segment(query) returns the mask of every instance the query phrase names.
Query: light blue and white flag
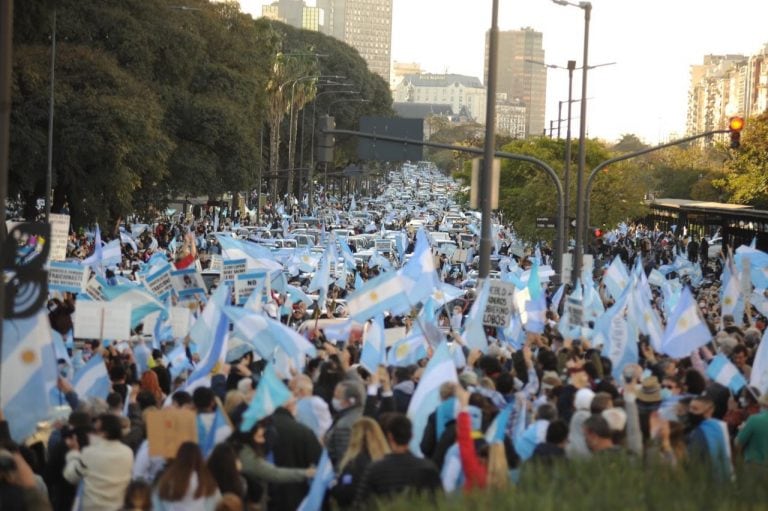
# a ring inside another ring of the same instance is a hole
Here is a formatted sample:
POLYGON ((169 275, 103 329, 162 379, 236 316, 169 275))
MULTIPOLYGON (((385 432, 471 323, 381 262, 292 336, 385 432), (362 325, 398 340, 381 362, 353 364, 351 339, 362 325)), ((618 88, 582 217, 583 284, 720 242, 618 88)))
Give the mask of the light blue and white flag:
POLYGON ((173 379, 177 378, 184 370, 192 370, 193 367, 187 356, 186 349, 184 345, 180 343, 169 353, 167 357, 169 362, 169 371, 173 379))
POLYGON ((428 363, 409 404, 407 415, 413 426, 413 437, 410 444, 411 451, 415 454, 421 456, 420 443, 430 414, 435 411, 441 400, 439 390, 441 385, 447 382, 458 383, 458 378, 454 363, 448 347, 448 343, 441 343, 428 363))
POLYGON ((552 297, 550 309, 553 311, 558 312, 560 304, 564 295, 565 284, 561 284, 561 285, 552 297))
POLYGON ((417 364, 419 360, 427 357, 427 338, 419 331, 415 329, 411 334, 392 345, 387 355, 387 359, 388 365, 401 367, 417 364))
POLYGON ((276 270, 282 271, 283 267, 279 262, 275 261, 274 256, 269 250, 255 243, 237 240, 230 236, 226 235, 215 235, 222 249, 222 260, 236 260, 245 259, 248 270, 254 270, 262 269, 271 271, 276 270))
POLYGON ((46 311, 42 310, 35 315, 26 318, 3 321, 3 332, 2 355, 0 370, 0 405, 9 424, 11 438, 18 442, 22 442, 37 430, 37 422, 47 418, 49 405, 48 394, 46 390, 49 377, 55 379, 56 375, 45 375, 43 369, 43 350, 51 350, 51 329, 46 311))
POLYGON ((621 294, 626 286, 629 285, 629 275, 624 264, 619 256, 616 256, 613 260, 604 274, 603 281, 610 295, 616 300, 621 294))
POLYGON ((709 329, 700 316, 697 304, 694 300, 690 291, 686 286, 683 290, 679 301, 668 322, 662 342, 662 352, 676 358, 684 358, 711 340, 712 335, 709 329))
POLYGON ((324 449, 318 463, 315 475, 310 486, 310 490, 297 509, 297 511, 320 511, 322 508, 326 492, 335 478, 335 473, 329 457, 328 450, 324 449))
POLYGON ((82 261, 82 264, 89 266, 93 269, 96 274, 102 277, 104 276, 103 259, 103 250, 100 229, 98 223, 96 226, 94 238, 94 249, 93 253, 82 261))
POLYGON ((118 238, 107 243, 102 250, 102 264, 104 267, 119 266, 122 260, 121 244, 118 238))
MULTIPOLYGON (((209 343, 206 350, 201 349, 198 343, 198 348, 201 355, 201 360, 189 376, 185 388, 189 392, 206 383, 210 374, 216 367, 224 362, 226 355, 228 344, 229 321, 224 313, 223 308, 217 304, 214 311, 217 317, 213 318, 212 323, 215 329, 212 336, 212 342, 209 343)), ((223 284, 216 290, 223 289, 229 299, 229 287, 225 284, 223 284)), ((207 305, 206 310, 210 308, 216 297, 214 294, 214 299, 207 305)), ((202 317, 198 319, 198 323, 202 317)))
POLYGON ((218 286, 203 310, 190 329, 189 334, 191 340, 197 344, 197 348, 200 354, 204 354, 209 351, 213 342, 220 322, 227 322, 228 320, 223 315, 224 307, 230 305, 230 286, 222 284, 218 286))
POLYGON ((262 358, 270 359, 276 347, 281 349, 295 362, 297 370, 303 369, 305 356, 316 356, 316 349, 307 339, 291 328, 263 314, 259 314, 247 309, 236 307, 225 307, 224 312, 232 321, 235 332, 245 341, 252 345, 257 352, 262 358))
POLYGON ((416 244, 413 255, 409 261, 397 272, 405 279, 404 281, 407 285, 405 291, 408 295, 410 303, 414 304, 423 301, 433 292, 434 288, 440 286, 440 281, 434 266, 434 259, 432 255, 428 239, 424 230, 420 229, 417 233, 416 238, 416 244))
POLYGON ((276 409, 283 405, 291 399, 292 393, 278 377, 275 372, 274 366, 270 363, 265 368, 260 379, 254 395, 247 409, 243 414, 242 422, 240 428, 240 432, 249 432, 254 425, 260 420, 273 414, 276 409))
POLYGON ((402 276, 397 272, 388 272, 380 275, 370 280, 361 288, 353 293, 347 300, 347 307, 351 319, 360 322, 364 322, 373 317, 386 311, 396 313, 408 311, 412 307, 412 303, 404 290, 411 286, 412 282, 402 276))
POLYGON ((511 402, 504 407, 496 416, 489 427, 485 434, 485 439, 488 444, 504 442, 509 421, 515 406, 515 402, 511 402))
POLYGON ((148 314, 165 310, 165 305, 158 300, 153 294, 140 285, 133 285, 121 284, 113 286, 103 286, 102 291, 107 301, 131 308, 131 329, 136 328, 144 319, 148 314))
POLYGON ((738 369, 725 355, 721 353, 715 356, 711 361, 707 369, 707 376, 714 381, 729 388, 735 397, 739 392, 747 383, 745 378, 738 369))
POLYGON ((750 385, 756 387, 764 395, 768 390, 768 329, 766 329, 755 355, 750 378, 750 385))
POLYGON ((383 315, 377 315, 369 324, 363 337, 363 346, 360 358, 360 364, 371 373, 375 373, 378 369, 379 365, 384 365, 386 362, 386 343, 385 339, 383 315))
POLYGON ((107 370, 106 365, 101 355, 96 354, 92 356, 88 362, 75 374, 72 385, 79 398, 95 398, 106 399, 111 389, 111 382, 107 370))
POLYGON ((490 290, 490 285, 487 281, 482 283, 478 295, 472 305, 465 321, 465 327, 462 335, 470 349, 478 349, 483 353, 488 353, 488 343, 483 322, 483 313, 486 307, 488 301, 490 290))
POLYGON ((535 333, 542 333, 546 324, 546 314, 547 308, 545 295, 542 289, 539 274, 539 265, 535 260, 531 269, 527 287, 530 298, 525 304, 526 317, 524 323, 525 331, 535 333))

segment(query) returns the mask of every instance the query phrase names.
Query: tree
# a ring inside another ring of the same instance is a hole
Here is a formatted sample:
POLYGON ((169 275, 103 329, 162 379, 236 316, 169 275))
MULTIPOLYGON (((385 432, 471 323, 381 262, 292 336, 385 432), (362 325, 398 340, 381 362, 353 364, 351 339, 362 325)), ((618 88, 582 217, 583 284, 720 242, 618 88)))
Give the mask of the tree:
POLYGON ((621 154, 629 153, 648 148, 650 146, 644 143, 640 138, 633 134, 622 134, 618 143, 611 147, 611 151, 621 154))
POLYGON ((730 201, 741 204, 746 204, 759 208, 768 209, 768 174, 766 170, 768 166, 768 113, 764 113, 747 120, 741 136, 741 149, 731 151, 731 158, 725 162, 726 173, 723 177, 715 181, 714 185, 727 193, 730 201))

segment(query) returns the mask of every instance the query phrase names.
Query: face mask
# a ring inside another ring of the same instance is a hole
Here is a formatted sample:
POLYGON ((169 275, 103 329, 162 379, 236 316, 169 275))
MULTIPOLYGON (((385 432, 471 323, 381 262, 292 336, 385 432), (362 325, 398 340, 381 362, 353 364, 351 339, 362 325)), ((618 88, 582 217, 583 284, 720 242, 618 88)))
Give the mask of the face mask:
POLYGON ((742 408, 746 408, 748 406, 748 402, 746 398, 744 397, 740 397, 739 400, 739 404, 742 408))
POLYGON ((332 406, 334 410, 339 411, 343 411, 344 407, 342 400, 333 397, 332 402, 332 406))
POLYGON ((705 419, 703 415, 691 413, 689 412, 687 416, 688 418, 688 423, 691 428, 694 429, 700 425, 705 419))
POLYGON ((667 388, 663 388, 661 391, 661 396, 662 400, 666 400, 670 398, 672 394, 671 390, 667 388))

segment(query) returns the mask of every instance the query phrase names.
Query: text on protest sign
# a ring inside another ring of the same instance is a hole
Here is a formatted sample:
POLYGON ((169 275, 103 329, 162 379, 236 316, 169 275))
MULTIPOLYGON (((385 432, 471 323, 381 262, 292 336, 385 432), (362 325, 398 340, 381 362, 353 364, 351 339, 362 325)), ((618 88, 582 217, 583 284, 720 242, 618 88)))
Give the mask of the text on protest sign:
POLYGON ((171 268, 170 264, 165 264, 159 269, 145 278, 145 282, 147 289, 158 297, 160 301, 165 301, 170 295, 173 289, 173 286, 171 280, 171 268))
POLYGON ((237 275, 235 281, 235 293, 236 303, 239 305, 244 305, 254 290, 258 285, 260 281, 266 280, 268 274, 264 271, 252 271, 237 275))
POLYGON ((50 241, 51 245, 49 256, 49 261, 62 261, 66 259, 67 246, 68 242, 70 222, 70 215, 56 214, 51 213, 49 216, 49 222, 51 230, 51 237, 50 241))
POLYGON ((484 285, 489 286, 489 291, 488 300, 485 308, 483 312, 483 325, 500 328, 505 328, 508 324, 514 310, 514 303, 513 299, 514 293, 514 284, 495 280, 488 280, 484 285))
POLYGON ((234 282, 237 275, 244 274, 247 270, 247 264, 246 259, 239 259, 235 260, 228 260, 223 262, 223 267, 221 280, 224 282, 234 282))
POLYGON ((205 283, 199 271, 195 268, 187 268, 180 270, 172 271, 170 276, 173 288, 180 300, 188 299, 196 295, 206 296, 205 283))
POLYGON ((569 323, 569 327, 572 329, 581 327, 583 323, 583 306, 581 301, 575 298, 567 297, 565 308, 568 315, 569 323))
POLYGON ((53 291, 67 292, 75 294, 82 292, 87 287, 90 271, 90 267, 75 263, 68 263, 55 261, 50 263, 48 275, 49 283, 49 289, 53 291))

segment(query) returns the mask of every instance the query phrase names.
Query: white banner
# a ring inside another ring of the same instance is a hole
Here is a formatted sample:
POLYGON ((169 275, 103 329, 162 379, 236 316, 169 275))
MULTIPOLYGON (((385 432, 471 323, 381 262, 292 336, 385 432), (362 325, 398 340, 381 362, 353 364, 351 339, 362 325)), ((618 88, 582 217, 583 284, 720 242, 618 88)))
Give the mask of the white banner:
POLYGON ((51 213, 49 216, 49 222, 51 230, 51 236, 50 241, 51 245, 49 257, 49 261, 62 261, 66 259, 67 247, 70 223, 70 215, 56 214, 51 213))
POLYGON ((48 274, 49 288, 52 291, 68 292, 75 294, 83 292, 88 284, 88 278, 90 274, 90 267, 75 263, 69 263, 54 261, 50 263, 48 274))

